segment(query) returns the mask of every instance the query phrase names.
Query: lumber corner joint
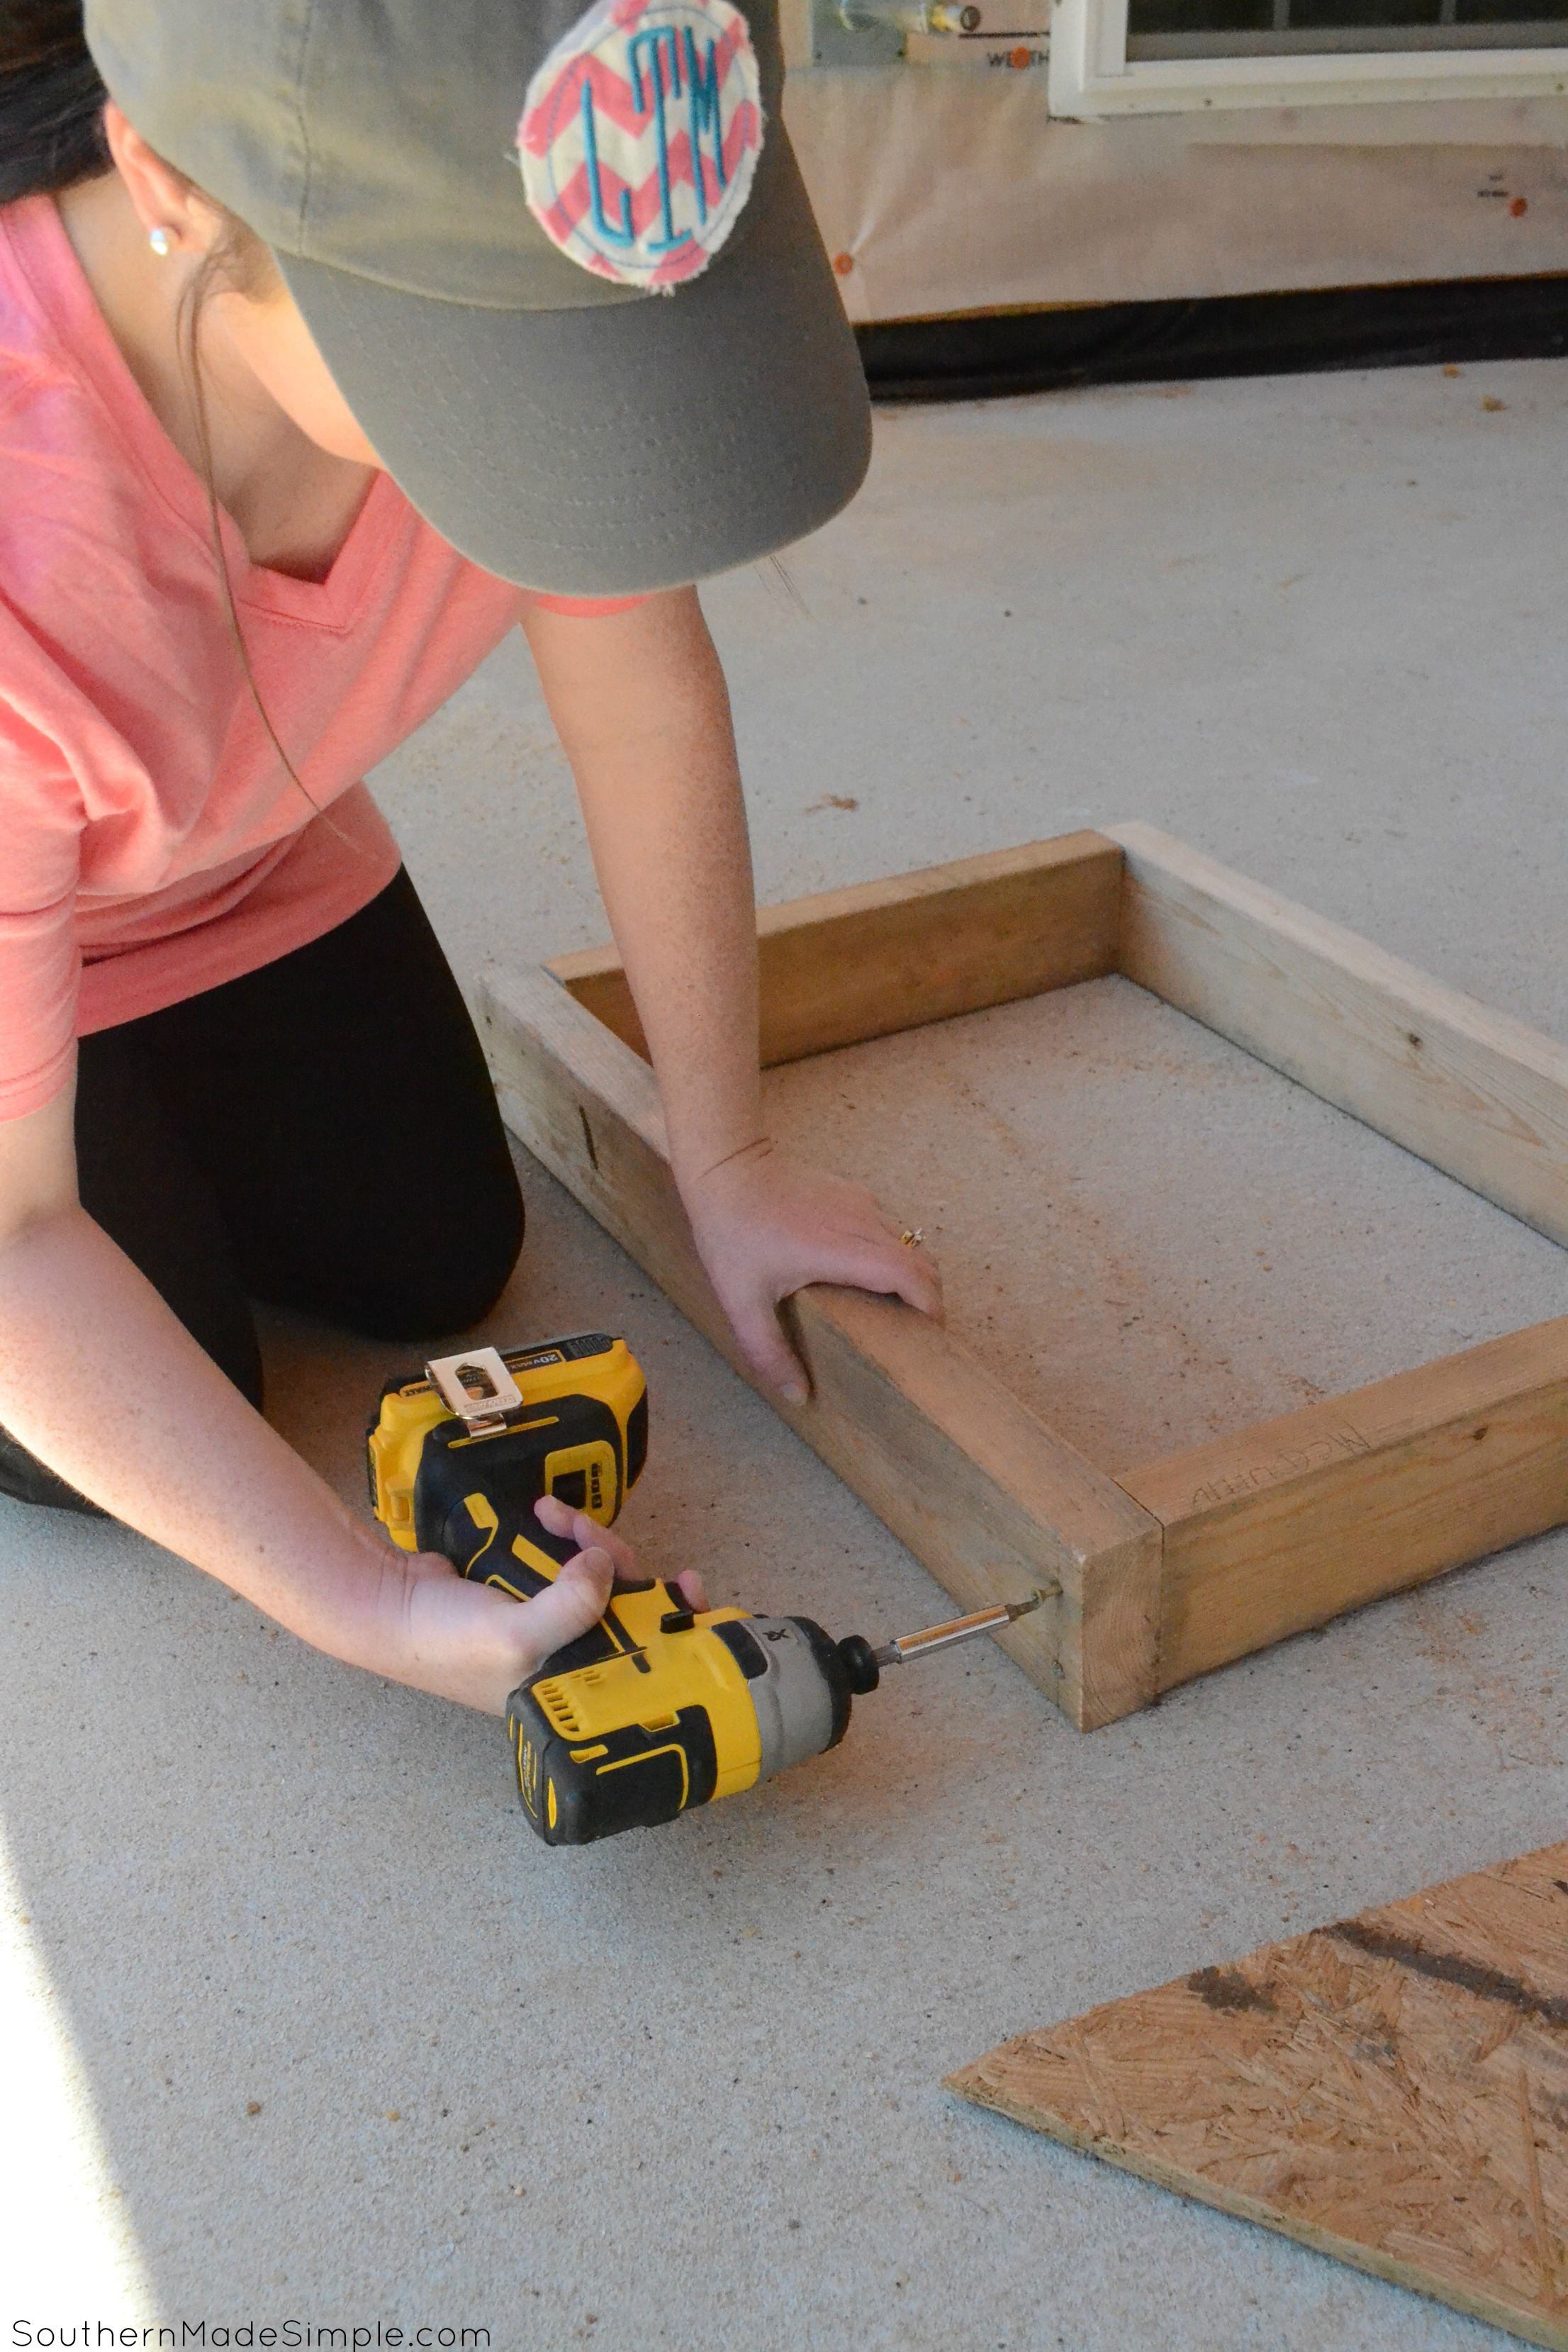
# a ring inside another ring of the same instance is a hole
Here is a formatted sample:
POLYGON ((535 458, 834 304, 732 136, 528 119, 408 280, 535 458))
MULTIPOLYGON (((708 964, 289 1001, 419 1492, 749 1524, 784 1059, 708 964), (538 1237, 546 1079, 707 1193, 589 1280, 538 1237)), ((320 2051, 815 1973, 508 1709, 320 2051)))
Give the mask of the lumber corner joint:
POLYGON ((1162 1537, 1158 1520, 1040 1421, 941 1327, 901 1302, 834 1286, 812 1286, 787 1304, 787 1321, 814 1385, 811 1404, 786 1417, 910 1548, 949 1594, 965 1609, 1045 1593, 1045 1603, 998 1637, 1002 1645, 1079 1729, 1096 1728, 1147 1705, 1157 1696, 1162 1537))

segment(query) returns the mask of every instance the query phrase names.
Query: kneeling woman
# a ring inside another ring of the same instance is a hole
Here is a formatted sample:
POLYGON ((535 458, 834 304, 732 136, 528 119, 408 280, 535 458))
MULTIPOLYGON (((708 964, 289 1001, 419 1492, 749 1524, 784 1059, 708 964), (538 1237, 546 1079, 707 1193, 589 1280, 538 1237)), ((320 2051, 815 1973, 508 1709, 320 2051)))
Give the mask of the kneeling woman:
POLYGON ((600 1612, 612 1563, 595 1540, 550 1592, 521 1607, 363 1528, 264 1421, 251 1297, 289 1303, 374 1336, 414 1339, 471 1326, 499 1297, 521 1245, 523 1209, 472 1024, 385 826, 361 781, 521 622, 576 779, 596 871, 660 1080, 674 1166, 701 1255, 752 1364, 786 1394, 804 1385, 774 1310, 804 1283, 835 1279, 938 1307, 934 1275, 890 1234, 869 1197, 773 1153, 760 1123, 753 913, 744 815, 723 678, 690 582, 784 544, 840 509, 862 477, 869 436, 859 371, 781 122, 773 0, 603 0, 575 21, 547 0, 347 0, 308 17, 275 0, 15 0, 0 27, 0 1490, 26 1501, 105 1509, 221 1579, 312 1643, 384 1675, 494 1711, 523 1673, 600 1612))

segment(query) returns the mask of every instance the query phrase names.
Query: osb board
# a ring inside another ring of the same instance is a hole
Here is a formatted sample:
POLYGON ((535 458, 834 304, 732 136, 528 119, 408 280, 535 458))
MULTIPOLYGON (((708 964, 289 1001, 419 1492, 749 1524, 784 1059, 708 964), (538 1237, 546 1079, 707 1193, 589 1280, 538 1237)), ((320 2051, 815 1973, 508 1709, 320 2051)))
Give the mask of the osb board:
POLYGON ((1122 2000, 1008 2042, 952 2077, 948 2087, 1068 2144, 1546 2346, 1568 2347, 1568 1843, 1525 1855, 1122 2000))

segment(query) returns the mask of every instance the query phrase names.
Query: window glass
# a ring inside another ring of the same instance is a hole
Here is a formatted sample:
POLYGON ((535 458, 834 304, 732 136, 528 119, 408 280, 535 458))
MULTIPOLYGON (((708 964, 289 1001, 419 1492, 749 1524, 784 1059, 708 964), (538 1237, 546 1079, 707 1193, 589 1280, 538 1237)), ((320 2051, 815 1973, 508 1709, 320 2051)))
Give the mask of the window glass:
POLYGON ((1128 59, 1209 56, 1258 56, 1405 48, 1465 48, 1553 45, 1563 41, 1568 22, 1568 0, 1129 0, 1128 59))

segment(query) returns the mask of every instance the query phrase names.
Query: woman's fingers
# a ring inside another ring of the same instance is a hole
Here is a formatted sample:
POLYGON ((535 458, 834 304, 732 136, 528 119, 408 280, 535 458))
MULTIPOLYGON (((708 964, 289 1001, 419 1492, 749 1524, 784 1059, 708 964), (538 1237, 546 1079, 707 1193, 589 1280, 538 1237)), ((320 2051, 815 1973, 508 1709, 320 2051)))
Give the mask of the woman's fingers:
POLYGON ((534 1506, 535 1516, 547 1531, 563 1539, 573 1536, 579 1519, 587 1516, 568 1506, 557 1496, 548 1494, 538 1498, 534 1506))
POLYGON ((672 1580, 667 1580, 687 1606, 698 1612, 706 1612, 710 1607, 703 1579, 700 1571, 687 1569, 672 1580))
POLYGON ((761 1380, 792 1406, 805 1405, 810 1395, 806 1372, 785 1336, 774 1298, 765 1294, 762 1297, 741 1300, 723 1299, 730 1321, 748 1360, 761 1380))
POLYGON ((939 1321, 942 1316, 942 1289, 939 1270, 921 1246, 904 1244, 901 1240, 887 1244, 875 1244, 866 1255, 863 1274, 855 1277, 861 1287, 900 1297, 910 1306, 939 1321))
MULTIPOLYGON (((616 1530, 602 1527, 584 1513, 574 1511, 552 1496, 544 1496, 535 1507, 540 1521, 552 1534, 578 1541, 585 1550, 600 1551, 610 1558, 617 1582, 638 1581, 637 1555, 616 1530)), ((705 1611, 708 1605, 700 1575, 695 1570, 686 1570, 677 1577, 664 1580, 692 1608, 705 1611)))
POLYGON ((942 1314, 942 1283, 936 1267, 921 1247, 904 1238, 865 1189, 795 1165, 780 1155, 767 1154, 724 1163, 700 1182, 687 1203, 703 1262, 751 1367, 761 1381, 791 1406, 805 1402, 809 1383, 777 1313, 777 1302, 815 1283, 839 1284, 903 1299, 912 1308, 940 1321, 942 1314))
MULTIPOLYGON (((917 1247, 861 1238, 835 1254, 838 1261, 810 1278, 838 1282, 874 1293, 899 1296, 911 1307, 940 1322, 944 1316, 941 1277, 933 1263, 917 1247)), ((787 1337, 778 1311, 780 1295, 768 1292, 736 1297, 727 1283, 716 1285, 734 1331, 756 1375, 792 1406, 803 1405, 810 1396, 807 1374, 787 1337)))
POLYGON ((607 1552, 598 1546, 585 1549, 566 1563, 550 1586, 521 1606, 523 1660, 522 1674, 532 1673, 558 1650, 584 1633, 602 1617, 609 1601, 614 1578, 614 1566, 607 1552))
POLYGON ((556 1537, 575 1541, 582 1549, 596 1548, 604 1550, 611 1559, 618 1578, 628 1579, 637 1574, 635 1553, 619 1534, 593 1519, 587 1513, 570 1507, 554 1496, 544 1496, 535 1504, 535 1515, 542 1526, 556 1537))

